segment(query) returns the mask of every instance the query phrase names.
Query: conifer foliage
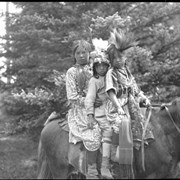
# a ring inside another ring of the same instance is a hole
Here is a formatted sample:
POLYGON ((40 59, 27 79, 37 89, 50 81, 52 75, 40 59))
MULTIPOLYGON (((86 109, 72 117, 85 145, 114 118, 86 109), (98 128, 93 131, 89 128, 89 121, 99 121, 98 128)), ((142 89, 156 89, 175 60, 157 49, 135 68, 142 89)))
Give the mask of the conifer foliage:
POLYGON ((23 10, 20 13, 10 14, 9 18, 8 39, 7 36, 2 37, 10 43, 4 43, 4 51, 0 52, 0 56, 11 60, 11 65, 3 75, 8 76, 15 77, 15 81, 9 86, 5 88, 9 90, 8 98, 4 98, 4 103, 9 113, 19 114, 15 122, 19 129, 29 129, 43 124, 50 113, 55 110, 59 112, 64 117, 67 111, 67 105, 65 83, 65 73, 68 68, 73 65, 73 61, 71 53, 72 41, 76 39, 83 38, 91 42, 92 38, 101 38, 106 41, 109 36, 111 30, 115 27, 128 30, 133 33, 139 46, 128 50, 128 63, 132 72, 140 86, 153 100, 168 101, 174 97, 179 96, 180 78, 180 34, 178 33, 180 26, 179 22, 180 12, 180 5, 179 3, 133 2, 12 2, 23 10), (17 106, 18 103, 23 106, 17 106))

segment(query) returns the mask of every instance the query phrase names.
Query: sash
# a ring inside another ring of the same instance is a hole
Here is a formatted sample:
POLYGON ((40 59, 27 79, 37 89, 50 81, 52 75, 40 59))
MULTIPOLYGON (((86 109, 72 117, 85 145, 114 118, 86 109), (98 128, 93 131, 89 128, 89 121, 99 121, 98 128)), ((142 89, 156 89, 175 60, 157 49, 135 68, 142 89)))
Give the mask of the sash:
POLYGON ((126 105, 124 108, 126 114, 122 120, 122 123, 120 127, 119 128, 119 164, 127 164, 132 165, 133 161, 133 141, 131 127, 131 120, 129 116, 128 118, 127 107, 126 105))

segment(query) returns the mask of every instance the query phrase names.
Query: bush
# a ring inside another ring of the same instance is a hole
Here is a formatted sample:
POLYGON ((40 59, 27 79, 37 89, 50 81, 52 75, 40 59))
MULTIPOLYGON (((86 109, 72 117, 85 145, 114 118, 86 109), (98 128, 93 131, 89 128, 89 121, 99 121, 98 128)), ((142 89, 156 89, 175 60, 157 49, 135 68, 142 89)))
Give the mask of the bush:
POLYGON ((47 85, 38 88, 32 89, 21 90, 20 92, 14 89, 9 93, 6 92, 2 97, 2 103, 4 107, 6 113, 14 116, 13 120, 9 126, 9 132, 12 134, 20 132, 27 132, 36 136, 35 134, 39 134, 42 128, 44 123, 50 114, 55 111, 62 115, 62 119, 66 115, 68 108, 67 103, 65 83, 65 74, 54 70, 48 78, 44 79, 47 83, 47 85))

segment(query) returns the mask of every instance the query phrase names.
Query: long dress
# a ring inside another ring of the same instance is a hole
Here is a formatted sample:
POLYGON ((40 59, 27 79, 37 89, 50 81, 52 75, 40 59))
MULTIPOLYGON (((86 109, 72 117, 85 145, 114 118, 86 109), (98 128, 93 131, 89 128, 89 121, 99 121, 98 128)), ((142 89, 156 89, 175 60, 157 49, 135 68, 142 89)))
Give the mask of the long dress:
POLYGON ((76 144, 78 142, 83 141, 84 144, 86 148, 90 151, 94 151, 98 149, 100 147, 101 143, 101 131, 97 124, 93 129, 89 129, 87 125, 88 124, 88 120, 84 102, 90 77, 92 76, 92 74, 89 68, 89 66, 82 66, 76 65, 70 68, 69 68, 66 74, 66 84, 67 98, 70 104, 70 108, 68 112, 68 116, 69 134, 69 142, 72 143, 76 144))

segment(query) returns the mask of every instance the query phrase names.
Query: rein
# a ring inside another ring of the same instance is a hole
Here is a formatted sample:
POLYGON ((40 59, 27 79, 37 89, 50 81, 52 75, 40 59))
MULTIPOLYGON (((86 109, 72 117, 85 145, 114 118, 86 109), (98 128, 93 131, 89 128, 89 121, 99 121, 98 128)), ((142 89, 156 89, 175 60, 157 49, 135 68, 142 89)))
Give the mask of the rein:
POLYGON ((149 123, 152 112, 152 107, 150 106, 148 106, 146 110, 149 109, 150 109, 147 119, 145 123, 145 126, 143 130, 142 137, 141 146, 142 160, 142 167, 145 172, 145 170, 144 155, 144 140, 145 134, 147 127, 148 123, 149 123))
MULTIPOLYGON (((145 134, 147 127, 148 123, 149 123, 152 112, 152 109, 155 107, 162 107, 162 105, 157 104, 153 104, 155 105, 148 106, 146 110, 149 109, 150 109, 147 119, 145 123, 145 128, 143 129, 142 140, 141 144, 142 148, 141 147, 142 157, 142 167, 145 172, 144 154, 144 140, 145 134)), ((180 133, 180 129, 174 121, 174 120, 170 112, 169 111, 168 107, 166 105, 164 106, 167 113, 170 119, 178 132, 180 133)))

